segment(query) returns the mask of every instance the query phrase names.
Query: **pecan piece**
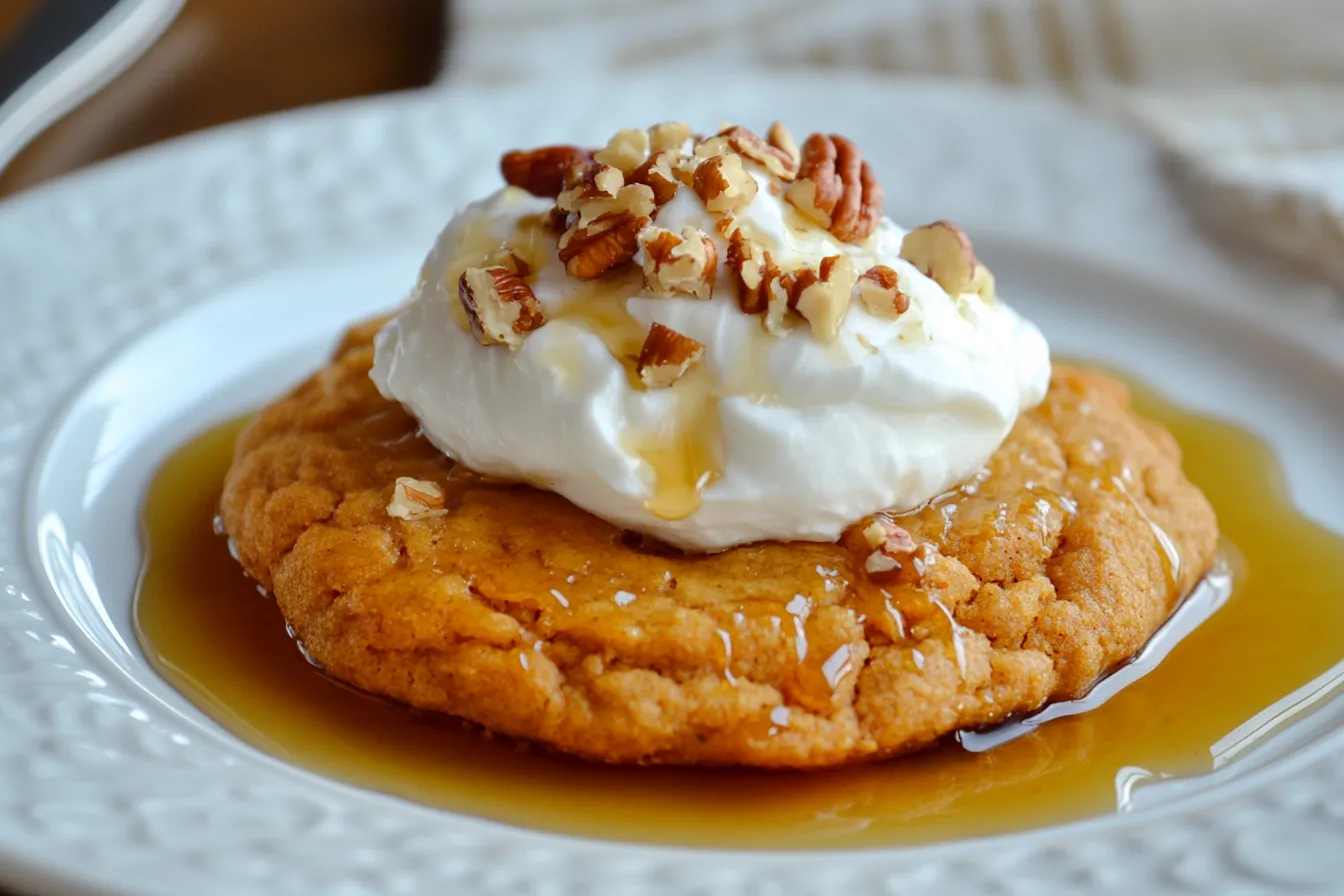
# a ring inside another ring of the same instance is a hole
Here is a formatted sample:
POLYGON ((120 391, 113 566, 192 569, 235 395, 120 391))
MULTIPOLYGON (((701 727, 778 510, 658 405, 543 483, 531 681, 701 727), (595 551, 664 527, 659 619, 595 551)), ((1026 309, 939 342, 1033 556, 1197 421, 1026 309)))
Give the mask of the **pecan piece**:
POLYGON ((737 286, 739 306, 745 314, 757 314, 765 312, 769 306, 772 285, 780 276, 779 270, 774 264, 770 253, 744 237, 740 229, 734 229, 729 236, 726 264, 733 273, 737 286))
POLYGON ((702 160, 731 152, 727 139, 719 134, 714 136, 702 139, 697 138, 692 150, 692 156, 697 160, 702 160))
POLYGON ((897 317, 909 309, 910 299, 899 287, 898 274, 887 265, 874 265, 858 277, 856 292, 864 305, 875 317, 891 319, 897 317))
POLYGON ((650 145, 650 135, 645 129, 624 129, 616 133, 604 148, 594 154, 594 159, 599 163, 613 166, 628 174, 643 163, 649 151, 650 145))
POLYGON ((701 358, 704 348, 702 343, 660 323, 654 322, 642 346, 637 365, 637 372, 647 388, 668 388, 684 375, 691 365, 701 358))
POLYGON ((855 270, 852 262, 847 256, 836 255, 823 258, 818 269, 804 268, 787 275, 781 280, 781 288, 787 296, 787 307, 807 320, 813 335, 825 342, 833 341, 839 333, 840 325, 848 308, 855 281, 855 270))
MULTIPOLYGON (((797 154, 775 145, 742 126, 732 126, 720 132, 719 136, 725 139, 730 149, 744 157, 762 166, 768 173, 785 181, 792 181, 797 174, 799 160, 797 154)), ((793 141, 787 130, 777 121, 772 127, 771 133, 787 145, 793 141), (776 128, 781 129, 777 134, 776 128)))
POLYGON ((874 174, 853 143, 843 136, 814 133, 803 144, 797 178, 786 190, 785 197, 805 218, 826 229, 842 242, 857 242, 869 236, 876 228, 882 212, 883 194, 874 174))
POLYGON ((679 154, 674 150, 659 150, 650 155, 642 164, 628 175, 628 181, 633 184, 645 184, 652 190, 655 204, 660 207, 672 199, 676 194, 681 184, 678 178, 677 165, 679 154))
POLYGON ((545 320, 541 307, 531 288, 517 273, 502 266, 467 268, 459 278, 458 287, 459 300, 467 315, 473 335, 483 345, 505 344, 514 347, 521 345, 525 334, 542 326, 545 320))
POLYGON ((780 121, 774 121, 767 132, 767 142, 792 160, 792 166, 796 175, 800 157, 800 150, 790 130, 780 121))
POLYGON ((392 499, 386 507, 386 512, 392 517, 410 521, 445 516, 447 512, 443 491, 437 484, 431 481, 419 480, 409 477, 398 477, 395 481, 392 499))
POLYGON ((901 569, 902 560, 914 554, 917 548, 908 532, 884 514, 880 514, 862 531, 865 540, 872 551, 865 560, 865 571, 871 575, 879 575, 901 569))
POLYGON ((629 211, 612 211, 599 216, 586 225, 575 225, 565 232, 559 242, 559 257, 569 275, 579 279, 591 279, 633 259, 638 249, 638 234, 649 222, 648 216, 637 216, 629 211))
MULTIPOLYGON (((565 212, 576 212, 582 214, 587 206, 588 220, 608 210, 610 201, 615 199, 625 182, 623 173, 617 168, 608 165, 594 164, 580 171, 572 171, 563 190, 556 196, 556 207, 565 212)), ((585 219, 579 223, 588 223, 585 219)))
POLYGON ((681 151, 692 135, 692 129, 688 124, 678 121, 670 121, 654 125, 649 129, 650 151, 654 153, 666 150, 681 151))
POLYGON ((525 279, 531 275, 532 271, 528 262, 511 246, 507 243, 502 243, 486 255, 482 267, 486 268, 501 267, 514 274, 525 279))
POLYGON ((600 217, 627 212, 637 217, 650 217, 657 210, 652 188, 645 184, 627 183, 621 171, 615 167, 598 164, 589 168, 557 197, 557 209, 577 216, 570 219, 571 229, 585 227, 600 217))
POLYGON ((990 270, 976 260, 970 239, 960 227, 949 221, 939 221, 915 229, 906 234, 901 247, 901 257, 911 263, 936 282, 952 297, 967 293, 977 293, 987 300, 994 297, 994 280, 990 270))
POLYGON ((685 295, 701 299, 711 299, 717 268, 717 250, 713 241, 707 234, 692 226, 684 227, 680 235, 666 229, 650 226, 641 231, 638 238, 644 254, 643 264, 645 289, 655 295, 685 295))
POLYGON ((693 188, 702 201, 707 211, 715 214, 734 213, 746 207, 754 198, 758 189, 756 181, 743 167, 741 156, 734 153, 710 156, 696 166, 693 178, 693 188))
POLYGON ((500 165, 504 180, 510 185, 521 188, 538 197, 551 198, 557 197, 564 188, 566 176, 573 168, 586 166, 592 162, 592 151, 570 145, 554 145, 531 150, 516 150, 503 154, 500 165))

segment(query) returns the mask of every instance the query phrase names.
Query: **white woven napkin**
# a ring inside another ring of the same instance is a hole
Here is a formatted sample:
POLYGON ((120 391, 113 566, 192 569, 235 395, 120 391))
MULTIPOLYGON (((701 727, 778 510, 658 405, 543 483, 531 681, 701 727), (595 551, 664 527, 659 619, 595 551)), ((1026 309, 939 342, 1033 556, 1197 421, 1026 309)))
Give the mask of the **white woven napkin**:
POLYGON ((620 71, 695 61, 782 67, 855 68, 1066 86, 1086 103, 1097 104, 1146 128, 1169 150, 1196 211, 1234 236, 1258 244, 1344 288, 1344 0, 930 0, 607 0, 453 0, 454 32, 446 78, 498 81, 561 77, 580 71, 620 71))
POLYGON ((1108 100, 1148 129, 1171 151, 1195 209, 1203 222, 1232 236, 1252 241, 1344 292, 1344 87, 1314 84, 1254 87, 1128 90, 1108 100))

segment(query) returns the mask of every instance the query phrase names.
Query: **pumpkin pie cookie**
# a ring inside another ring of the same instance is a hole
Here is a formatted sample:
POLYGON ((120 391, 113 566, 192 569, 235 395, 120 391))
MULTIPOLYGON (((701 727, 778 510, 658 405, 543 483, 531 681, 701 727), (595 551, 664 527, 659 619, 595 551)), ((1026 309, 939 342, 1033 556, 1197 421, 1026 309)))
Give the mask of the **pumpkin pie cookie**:
POLYGON ((488 728, 603 761, 814 767, 903 753, 962 729, 991 725, 1051 701, 1073 698, 1140 649, 1212 563, 1218 533, 1211 505, 1181 472, 1179 448, 1166 430, 1133 414, 1123 385, 1097 372, 1056 365, 1045 401, 1023 414, 980 473, 913 513, 856 520, 837 542, 772 541, 742 545, 717 553, 685 553, 605 522, 552 492, 479 476, 450 460, 421 434, 417 420, 378 392, 369 376, 378 321, 353 329, 329 365, 261 413, 241 437, 222 495, 222 517, 243 567, 272 594, 306 653, 336 679, 417 708, 459 715, 488 728))

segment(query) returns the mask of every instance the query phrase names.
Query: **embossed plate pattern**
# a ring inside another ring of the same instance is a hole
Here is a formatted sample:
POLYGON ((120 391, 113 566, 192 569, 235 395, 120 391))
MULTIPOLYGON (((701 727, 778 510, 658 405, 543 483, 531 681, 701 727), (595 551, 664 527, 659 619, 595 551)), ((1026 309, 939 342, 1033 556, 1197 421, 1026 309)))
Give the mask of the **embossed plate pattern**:
POLYGON ((630 122, 675 117, 712 124, 726 117, 757 123, 784 109, 797 129, 832 128, 852 135, 876 161, 897 219, 956 218, 973 231, 1008 292, 1061 346, 1153 374, 1180 401, 1264 429, 1284 461, 1290 486, 1304 511, 1343 531, 1344 315, 1316 290, 1263 270, 1235 266, 1188 228, 1143 141, 1073 110, 1059 98, 863 79, 740 76, 711 95, 676 97, 664 77, 612 86, 452 91, 333 106, 207 133, 107 164, 0 205, 0 881, 47 892, 256 893, 692 894, 1038 892, 1328 890, 1344 877, 1344 708, 1338 698, 1210 780, 1132 811, 1054 830, 924 848, 824 854, 710 853, 575 840, 449 815, 326 781, 260 754, 225 735, 151 674, 128 635, 129 592, 137 562, 135 504, 155 461, 194 428, 272 394, 313 362, 342 321, 391 302, 410 284, 420 253, 456 203, 492 186, 499 150, 555 140, 597 139, 630 122))

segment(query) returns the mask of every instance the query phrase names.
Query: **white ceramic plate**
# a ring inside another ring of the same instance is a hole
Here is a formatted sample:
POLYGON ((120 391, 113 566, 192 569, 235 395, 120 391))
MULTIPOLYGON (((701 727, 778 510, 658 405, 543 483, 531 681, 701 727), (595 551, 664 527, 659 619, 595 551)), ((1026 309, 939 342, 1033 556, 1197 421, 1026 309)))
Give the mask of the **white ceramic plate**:
POLYGON ((878 81, 739 77, 702 96, 679 95, 661 78, 618 86, 416 94, 305 112, 213 132, 134 155, 0 206, 0 880, 49 892, 210 893, 736 894, 1163 891, 1182 888, 1227 893, 1289 887, 1326 892, 1344 876, 1344 700, 1326 685, 1317 711, 1208 777, 1145 788, 1125 812, 1063 827, 974 842, 850 853, 711 853, 570 839, 442 813, 320 779, 263 755, 225 734, 151 672, 129 632, 130 598, 139 560, 137 503, 154 465, 192 431, 268 399, 313 367, 343 323, 396 301, 410 285, 423 250, 455 204, 491 187, 501 149, 556 140, 595 141, 628 122, 674 117, 712 124, 724 118, 760 123, 785 110, 797 129, 830 128, 852 135, 874 160, 898 221, 954 217, 970 228, 1008 295, 1043 325, 1057 349, 1133 369, 1189 407, 1243 423, 1267 437, 1279 455, 1300 508, 1330 528, 1344 532, 1344 313, 1306 285, 1231 263, 1189 229, 1160 177, 1154 152, 1138 138, 1082 115, 1057 98, 878 81))

